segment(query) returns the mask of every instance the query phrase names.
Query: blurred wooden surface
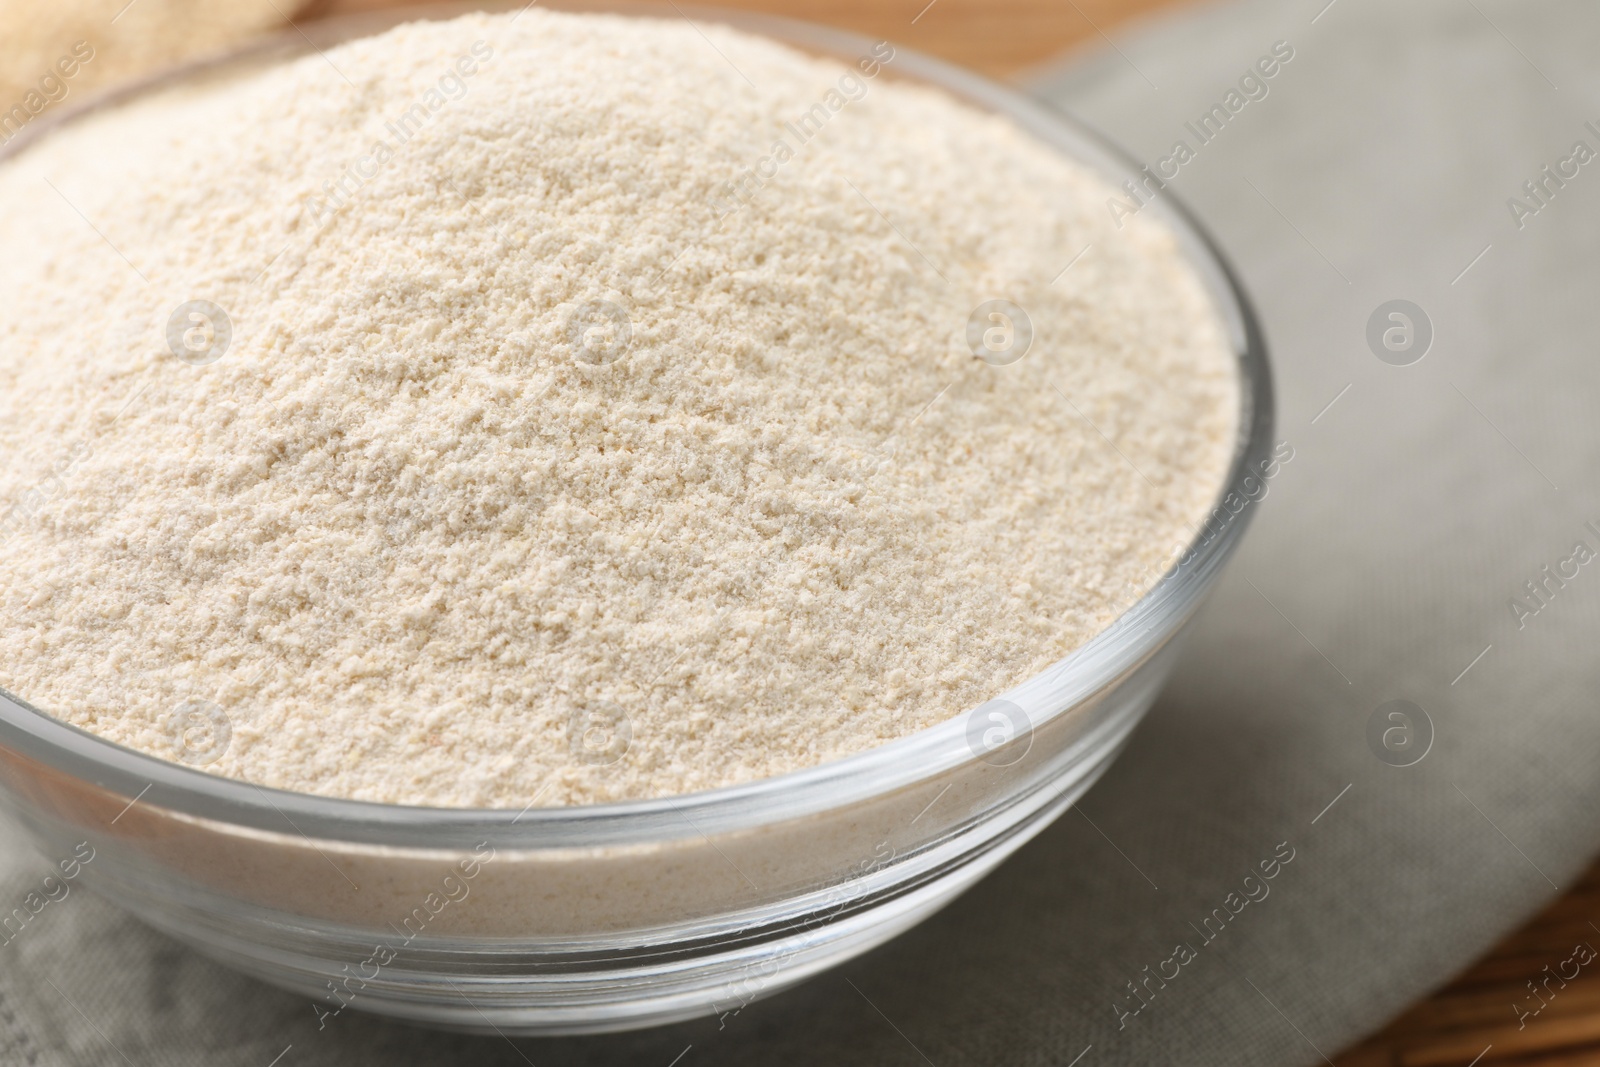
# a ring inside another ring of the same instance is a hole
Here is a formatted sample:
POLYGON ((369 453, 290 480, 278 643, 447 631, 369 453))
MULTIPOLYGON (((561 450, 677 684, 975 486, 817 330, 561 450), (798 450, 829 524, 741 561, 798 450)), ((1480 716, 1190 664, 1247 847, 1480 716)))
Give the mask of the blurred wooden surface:
POLYGON ((1573 1067, 1600 1063, 1600 957, 1579 966, 1588 952, 1600 952, 1600 868, 1598 864, 1569 892, 1444 989, 1406 1011, 1378 1035, 1333 1059, 1341 1067, 1466 1067, 1476 1059, 1476 1067, 1573 1067), (1580 944, 1590 951, 1573 954, 1580 944), (1519 1022, 1518 1011, 1530 1013, 1519 1022))
MULTIPOLYGON (((1074 45, 1101 38, 1100 33, 1119 23, 1184 0, 932 0, 818 0, 680 0, 680 7, 713 6, 779 14, 825 24, 897 43, 956 62, 995 77, 1009 77, 1074 45)), ((404 6, 391 0, 313 0, 317 13, 336 14, 404 6)))
MULTIPOLYGON (((1600 869, 1598 865, 1567 895, 1436 995, 1404 1012, 1379 1035, 1332 1058, 1337 1067, 1561 1067, 1600 1065, 1600 970, 1600 959, 1587 965, 1564 987, 1550 979, 1546 1006, 1520 1026, 1516 1010, 1539 1006, 1527 983, 1539 983, 1571 957, 1578 942, 1600 947, 1600 869)), ((697 0, 702 3, 787 15, 888 39, 1000 78, 1011 77, 1073 46, 1094 44, 1121 23, 1189 0, 933 0, 743 0, 697 0)), ((322 0, 314 5, 319 14, 337 14, 399 6, 391 0, 322 0)))

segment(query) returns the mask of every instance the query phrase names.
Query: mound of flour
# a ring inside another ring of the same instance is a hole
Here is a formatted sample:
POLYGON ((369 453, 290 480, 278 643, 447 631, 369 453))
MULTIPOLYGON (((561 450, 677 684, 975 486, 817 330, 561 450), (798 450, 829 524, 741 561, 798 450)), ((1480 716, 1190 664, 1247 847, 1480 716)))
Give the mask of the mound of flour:
POLYGON ((892 78, 894 51, 883 45, 854 65, 818 60, 723 27, 534 11, 404 27, 305 58, 142 101, 65 129, 0 168, 0 517, 0 685, 54 715, 133 748, 269 786, 385 802, 522 807, 668 795, 779 774, 859 751, 962 713, 1044 668, 1104 628, 1146 587, 1215 501, 1236 430, 1237 373, 1221 327, 1167 232, 1144 215, 1117 229, 1105 205, 1113 190, 1006 123, 892 78))

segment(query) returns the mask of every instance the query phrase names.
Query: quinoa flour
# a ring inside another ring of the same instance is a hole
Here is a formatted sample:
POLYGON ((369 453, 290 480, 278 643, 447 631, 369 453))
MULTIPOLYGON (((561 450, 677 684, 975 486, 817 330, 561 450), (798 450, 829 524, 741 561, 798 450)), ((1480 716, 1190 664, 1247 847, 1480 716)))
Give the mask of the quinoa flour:
POLYGON ((892 78, 892 48, 847 66, 714 25, 530 11, 415 24, 303 58, 160 95, 72 124, 0 167, 0 504, 0 685, 47 712, 126 746, 268 786, 383 802, 515 808, 671 795, 783 773, 860 751, 960 714, 1037 673, 1109 625, 1153 580, 1216 500, 1232 450, 1239 399, 1234 357, 1203 289, 1160 222, 1141 215, 1116 228, 1105 208, 1111 187, 1004 121, 892 78), (973 354, 968 319, 992 299, 1024 308, 1033 334, 1023 358, 998 366, 973 354))

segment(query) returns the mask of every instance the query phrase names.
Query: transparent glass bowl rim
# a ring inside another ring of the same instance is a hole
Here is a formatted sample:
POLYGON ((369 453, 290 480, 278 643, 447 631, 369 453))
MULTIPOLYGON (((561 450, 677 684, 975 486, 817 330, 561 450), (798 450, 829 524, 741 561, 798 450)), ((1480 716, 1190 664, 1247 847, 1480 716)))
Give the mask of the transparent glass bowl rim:
MULTIPOLYGON (((838 809, 929 779, 977 759, 966 738, 969 712, 853 755, 786 774, 679 796, 584 806, 513 809, 436 808, 372 802, 285 791, 218 776, 129 749, 55 718, 0 690, 0 744, 62 774, 188 817, 272 832, 296 831, 315 838, 378 846, 452 849, 487 837, 501 847, 558 848, 628 845, 743 830, 838 809)), ((1054 708, 1033 722, 1034 729, 1112 686, 1182 627, 1243 534, 1253 508, 1247 506, 1207 539, 1198 533, 1179 564, 1102 632, 1043 672, 1001 696, 1025 708, 1054 708)), ((1273 421, 1271 377, 1262 333, 1247 293, 1211 237, 1183 206, 1166 191, 1146 206, 1176 233, 1195 269, 1206 283, 1239 358, 1241 406, 1233 458, 1216 502, 1267 462, 1273 421)), ((476 11, 513 10, 523 5, 468 2, 353 15, 306 25, 229 53, 147 77, 27 126, 0 154, 0 164, 73 119, 207 73, 360 37, 410 19, 448 17, 476 11)), ((941 88, 969 104, 1005 116, 1073 159, 1117 181, 1139 175, 1141 164, 1084 124, 1053 108, 966 70, 896 45, 892 76, 941 88)), ((807 51, 849 60, 870 54, 876 40, 782 17, 700 7, 559 0, 541 6, 724 23, 807 51)))

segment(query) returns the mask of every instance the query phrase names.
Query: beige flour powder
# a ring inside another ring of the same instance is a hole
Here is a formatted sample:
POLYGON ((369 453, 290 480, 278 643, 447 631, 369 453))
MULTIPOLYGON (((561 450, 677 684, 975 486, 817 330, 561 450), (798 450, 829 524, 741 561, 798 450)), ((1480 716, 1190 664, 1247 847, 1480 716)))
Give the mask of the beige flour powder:
POLYGON ((716 27, 531 11, 412 26, 75 124, 0 168, 0 502, 0 685, 61 718, 138 749, 271 786, 379 801, 520 807, 666 795, 774 775, 856 752, 957 715, 1040 671, 1112 622, 1214 503, 1232 447, 1238 399, 1233 357, 1205 296, 1165 229, 1144 215, 1117 229, 1105 209, 1109 187, 1005 122, 892 78, 891 49, 849 67, 716 27), (967 323, 991 299, 1025 308, 1034 336, 1024 358, 1000 367, 974 355, 967 323), (168 319, 189 300, 220 306, 232 328, 226 347, 185 311, 169 347, 168 319))

